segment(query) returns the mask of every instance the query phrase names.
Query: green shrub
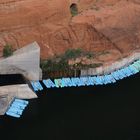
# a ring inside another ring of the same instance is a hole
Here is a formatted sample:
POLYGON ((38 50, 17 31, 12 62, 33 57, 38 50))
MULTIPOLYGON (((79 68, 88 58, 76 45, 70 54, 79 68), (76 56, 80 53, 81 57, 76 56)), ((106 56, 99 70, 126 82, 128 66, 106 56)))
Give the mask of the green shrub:
POLYGON ((65 52, 63 57, 65 57, 63 58, 68 60, 69 59, 80 57, 82 53, 82 51, 79 47, 78 49, 69 49, 65 52))
POLYGON ((43 61, 41 61, 41 67, 44 73, 45 72, 50 72, 63 71, 74 70, 78 70, 86 68, 93 68, 98 67, 102 65, 101 63, 86 65, 84 65, 80 63, 76 63, 76 64, 71 66, 71 65, 68 64, 68 60, 78 58, 82 56, 86 56, 88 59, 93 58, 94 58, 95 54, 92 52, 85 52, 79 48, 77 49, 70 49, 66 50, 66 52, 62 55, 56 56, 53 58, 43 61))
POLYGON ((4 47, 3 52, 3 56, 6 57, 11 56, 13 53, 12 45, 6 44, 4 47))
POLYGON ((78 13, 77 11, 72 9, 71 12, 72 17, 76 16, 78 13))
POLYGON ((46 61, 42 61, 41 63, 41 67, 43 71, 53 71, 66 70, 70 67, 69 66, 67 62, 68 61, 66 61, 63 59, 62 59, 58 62, 53 61, 53 60, 50 59, 46 61))
POLYGON ((95 54, 92 52, 86 52, 85 55, 88 59, 94 58, 95 54))
POLYGON ((72 17, 78 15, 78 9, 76 4, 72 4, 70 7, 72 17))

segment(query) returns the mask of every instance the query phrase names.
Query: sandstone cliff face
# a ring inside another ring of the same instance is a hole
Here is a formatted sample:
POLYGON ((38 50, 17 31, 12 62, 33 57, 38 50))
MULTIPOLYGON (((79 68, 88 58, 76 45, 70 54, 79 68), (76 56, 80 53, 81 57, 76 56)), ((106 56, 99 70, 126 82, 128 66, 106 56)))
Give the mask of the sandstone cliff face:
POLYGON ((70 18, 70 12, 68 11, 69 3, 64 0, 62 0, 59 2, 52 0, 51 1, 45 0, 37 1, 39 0, 20 0, 10 1, 6 0, 8 1, 1 1, 0 4, 0 38, 1 48, 5 43, 9 43, 16 47, 17 48, 36 40, 38 42, 39 42, 40 46, 44 47, 47 41, 47 40, 44 42, 45 37, 43 39, 44 33, 46 38, 47 34, 49 36, 52 32, 68 23, 68 22, 70 18))
POLYGON ((52 0, 1 0, 0 3, 0 51, 2 51, 4 44, 8 43, 13 45, 16 49, 28 44, 34 41, 38 42, 41 48, 41 57, 46 58, 54 56, 55 54, 59 54, 63 53, 66 49, 71 48, 82 48, 89 51, 100 52, 107 50, 110 52, 110 58, 113 57, 115 50, 116 59, 131 52, 132 50, 139 49, 139 32, 140 30, 139 25, 139 21, 140 5, 138 0, 104 0, 100 1, 94 0, 58 0, 60 1, 52 0), (77 5, 79 11, 79 15, 72 18, 70 12, 70 7, 73 3, 77 5))
POLYGON ((104 1, 97 3, 96 4, 96 8, 94 7, 91 8, 86 11, 80 15, 77 15, 79 16, 73 18, 73 23, 87 23, 92 25, 101 33, 102 33, 108 38, 121 50, 122 56, 126 56, 135 51, 140 49, 140 18, 139 20, 140 12, 140 5, 139 5, 137 0, 118 0, 114 1, 104 0, 104 1))
MULTIPOLYGON (((81 48, 87 51, 91 51, 96 52, 103 51, 111 49, 116 49, 112 43, 104 36, 96 30, 93 26, 86 24, 72 24, 64 28, 62 28, 58 30, 50 37, 49 44, 51 47, 53 52, 56 53, 61 53, 70 48, 81 48)), ((118 52, 119 54, 119 49, 118 52)))
MULTIPOLYGON (((80 2, 76 1, 69 1, 63 0, 59 1, 53 0, 40 0, 42 1, 34 0, 2 0, 4 1, 0 1, 0 45, 1 51, 4 44, 8 43, 13 45, 16 49, 34 41, 37 41, 41 47, 41 56, 42 58, 46 58, 52 56, 56 53, 57 53, 57 48, 61 49, 60 50, 59 53, 62 53, 65 49, 73 46, 74 47, 74 42, 69 42, 72 44, 66 45, 66 40, 57 41, 56 36, 57 32, 61 32, 65 37, 65 30, 67 30, 67 34, 71 34, 71 27, 66 27, 64 26, 68 26, 71 18, 70 9, 70 5, 73 3, 79 3, 79 9, 84 7, 85 8, 86 7, 94 1, 90 0, 86 0, 85 2, 81 0, 80 2), (64 28, 69 28, 68 30, 66 29, 64 28)), ((81 30, 78 27, 77 32, 81 30)), ((75 47, 79 47, 83 43, 80 43, 80 45, 75 47)))

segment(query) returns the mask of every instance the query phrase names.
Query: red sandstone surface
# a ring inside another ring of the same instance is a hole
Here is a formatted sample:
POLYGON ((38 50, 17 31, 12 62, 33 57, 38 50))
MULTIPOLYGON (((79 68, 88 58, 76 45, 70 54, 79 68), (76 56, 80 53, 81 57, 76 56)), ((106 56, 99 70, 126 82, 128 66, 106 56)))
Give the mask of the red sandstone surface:
POLYGON ((93 52, 97 54, 93 61, 96 62, 112 62, 122 58, 130 54, 134 51, 139 51, 140 47, 140 0, 40 0, 1 0, 0 3, 0 50, 2 53, 3 46, 6 44, 12 44, 16 50, 17 49, 34 41, 37 41, 40 46, 41 50, 41 58, 45 59, 65 52, 68 48, 81 48, 87 51, 93 52), (72 17, 70 11, 70 7, 73 3, 77 4, 79 12, 78 16, 72 17), (109 52, 107 54, 101 53, 105 51, 109 52))

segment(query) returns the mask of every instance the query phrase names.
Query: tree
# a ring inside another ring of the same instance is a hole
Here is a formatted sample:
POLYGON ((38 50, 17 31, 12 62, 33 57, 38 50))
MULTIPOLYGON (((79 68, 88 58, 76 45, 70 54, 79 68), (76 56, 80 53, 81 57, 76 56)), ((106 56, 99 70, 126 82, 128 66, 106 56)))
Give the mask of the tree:
POLYGON ((65 57, 63 58, 68 60, 69 59, 80 57, 82 53, 82 50, 79 48, 75 49, 70 49, 66 50, 66 51, 63 57, 65 57))
POLYGON ((4 47, 3 52, 3 56, 6 57, 11 56, 13 54, 13 50, 12 45, 6 44, 4 47))
POLYGON ((72 17, 77 15, 78 13, 78 11, 77 4, 73 3, 70 7, 70 9, 72 17))

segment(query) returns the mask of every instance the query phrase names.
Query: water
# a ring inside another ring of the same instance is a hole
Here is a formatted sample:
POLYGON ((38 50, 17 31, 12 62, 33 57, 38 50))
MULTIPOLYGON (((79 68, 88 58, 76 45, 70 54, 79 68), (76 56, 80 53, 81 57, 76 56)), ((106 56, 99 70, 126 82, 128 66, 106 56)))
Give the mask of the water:
POLYGON ((8 85, 21 84, 26 83, 25 79, 24 78, 21 74, 11 74, 5 75, 7 74, 3 75, 0 75, 0 86, 8 85))
POLYGON ((60 140, 140 140, 140 93, 139 89, 140 81, 140 74, 136 75, 118 82, 112 85, 89 87, 74 88, 52 89, 47 90, 38 93, 39 99, 31 100, 21 119, 17 119, 6 116, 0 117, 0 129, 1 135, 4 134, 5 138, 10 139, 10 138, 19 140, 32 139, 60 140))

